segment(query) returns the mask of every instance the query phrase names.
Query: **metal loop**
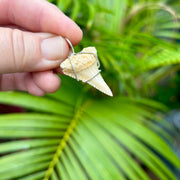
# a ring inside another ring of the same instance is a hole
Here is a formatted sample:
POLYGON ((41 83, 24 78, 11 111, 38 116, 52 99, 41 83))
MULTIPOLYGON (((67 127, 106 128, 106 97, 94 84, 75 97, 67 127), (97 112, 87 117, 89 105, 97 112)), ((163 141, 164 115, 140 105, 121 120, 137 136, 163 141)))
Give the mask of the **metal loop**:
POLYGON ((72 50, 72 54, 75 54, 74 49, 72 44, 68 38, 65 38, 65 39, 68 43, 70 46, 72 50))
POLYGON ((79 81, 75 68, 73 62, 72 64, 71 56, 68 57, 68 58, 71 64, 75 77, 77 81, 79 81))
POLYGON ((86 83, 95 78, 101 71, 100 69, 97 73, 90 78, 83 82, 85 82, 86 83))
MULTIPOLYGON (((94 55, 95 59, 96 58, 98 69, 100 66, 100 62, 98 58, 96 53, 90 52, 80 52, 76 54, 75 52, 72 44, 68 38, 65 38, 65 39, 68 43, 70 46, 72 50, 72 54, 69 56, 68 57, 69 60, 71 64, 75 77, 77 81, 79 81, 75 68, 75 67, 72 61, 71 57, 79 54, 90 54, 94 55)), ((87 83, 88 82, 97 76, 101 71, 100 69, 97 73, 85 81, 83 82, 87 83)))

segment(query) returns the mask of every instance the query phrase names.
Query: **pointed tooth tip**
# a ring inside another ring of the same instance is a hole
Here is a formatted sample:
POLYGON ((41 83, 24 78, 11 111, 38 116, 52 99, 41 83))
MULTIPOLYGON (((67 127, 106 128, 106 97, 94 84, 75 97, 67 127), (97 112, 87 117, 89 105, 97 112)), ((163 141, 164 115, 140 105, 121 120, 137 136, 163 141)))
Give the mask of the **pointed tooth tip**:
POLYGON ((107 89, 106 91, 102 91, 103 93, 109 96, 113 97, 113 94, 111 90, 109 89, 111 88, 107 89))
MULTIPOLYGON (((97 76, 88 82, 88 84, 89 84, 98 90, 107 95, 112 97, 113 95, 112 91, 111 90, 104 80, 102 76, 100 75, 102 74, 98 74, 97 76)), ((97 73, 95 72, 93 73, 91 74, 93 74, 97 73)))
POLYGON ((113 93, 112 92, 108 85, 107 85, 103 79, 102 79, 104 83, 103 82, 104 86, 96 86, 98 85, 91 82, 87 83, 89 84, 101 92, 109 96, 113 97, 113 93))
POLYGON ((110 96, 113 97, 113 93, 112 92, 110 92, 108 93, 106 94, 110 96))

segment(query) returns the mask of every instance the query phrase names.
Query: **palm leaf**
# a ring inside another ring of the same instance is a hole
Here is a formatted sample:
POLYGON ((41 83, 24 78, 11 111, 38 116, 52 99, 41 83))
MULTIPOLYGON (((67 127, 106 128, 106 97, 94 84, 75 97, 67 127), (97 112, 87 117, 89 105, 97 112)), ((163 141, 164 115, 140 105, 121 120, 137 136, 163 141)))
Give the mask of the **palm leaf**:
MULTIPOLYGON (((162 108, 159 104, 152 101, 144 100, 133 100, 123 97, 117 97, 113 99, 101 100, 94 100, 90 98, 86 98, 79 103, 79 108, 77 108, 56 95, 49 95, 43 98, 31 96, 25 93, 11 92, 9 93, 1 92, 0 101, 4 103, 22 105, 28 109, 36 111, 36 113, 9 114, 0 116, 0 139, 9 139, 9 141, 0 144, 0 154, 3 155, 0 159, 0 175, 1 179, 89 179, 124 179, 128 178, 139 179, 151 179, 132 156, 132 155, 158 176, 163 179, 175 179, 174 175, 165 165, 155 152, 159 153, 171 163, 179 167, 179 162, 166 143, 152 130, 148 128, 147 119, 154 116, 155 109, 151 107, 162 108), (72 108, 72 110, 63 112, 67 107, 72 108), (22 101, 22 99, 27 99, 31 97, 31 101, 22 101), (47 108, 41 108, 41 101, 46 107, 47 108), (13 102, 9 101, 13 98, 13 102)), ((62 91, 71 85, 74 86, 71 81, 68 86, 63 86, 62 91)), ((61 94, 61 90, 55 94, 61 94)), ((77 97, 78 92, 73 95, 77 97)))
POLYGON ((141 62, 141 68, 138 70, 142 71, 146 71, 151 70, 156 68, 161 67, 172 65, 175 65, 180 63, 180 52, 178 50, 172 49, 173 50, 167 49, 162 49, 164 50, 160 49, 155 49, 160 52, 159 53, 155 53, 150 56, 145 56, 143 60, 141 62))
MULTIPOLYGON (((120 88, 123 93, 128 94, 132 98, 118 95, 112 99, 101 96, 90 96, 87 92, 87 85, 84 89, 80 84, 69 78, 63 77, 61 89, 57 92, 53 94, 49 94, 44 97, 36 97, 20 92, 0 92, 0 103, 22 106, 27 109, 27 113, 0 115, 0 138, 2 141, 0 144, 0 179, 4 180, 13 179, 29 180, 48 179, 56 180, 60 179, 67 180, 71 179, 76 180, 95 179, 118 179, 122 180, 131 179, 140 180, 138 179, 151 180, 149 174, 143 169, 142 165, 147 167, 154 175, 163 180, 176 179, 175 175, 164 162, 162 158, 169 162, 173 166, 180 168, 179 160, 172 151, 164 139, 173 139, 165 130, 163 126, 157 126, 161 119, 155 113, 166 109, 164 106, 151 100, 142 98, 134 98, 139 93, 136 88, 134 76, 157 67, 169 65, 179 62, 179 53, 174 49, 172 45, 154 37, 152 28, 150 22, 155 25, 154 19, 150 15, 149 11, 144 13, 144 19, 139 21, 140 14, 133 18, 126 19, 132 12, 134 1, 129 1, 123 0, 120 4, 118 0, 112 1, 108 0, 98 1, 91 0, 86 2, 71 0, 64 1, 60 0, 54 1, 48 0, 54 3, 67 14, 82 26, 86 33, 79 49, 83 46, 93 45, 97 47, 100 59, 104 68, 112 75, 112 81, 116 84, 115 88, 117 95, 120 88), (142 63, 137 60, 142 59, 145 65, 140 69, 142 63), (159 49, 166 49, 159 54, 159 49), (170 53, 172 57, 170 61, 168 58, 170 53), (145 27, 149 24, 150 29, 145 27)), ((153 0, 154 8, 156 4, 153 0)), ((143 0, 139 2, 146 2, 143 0)))

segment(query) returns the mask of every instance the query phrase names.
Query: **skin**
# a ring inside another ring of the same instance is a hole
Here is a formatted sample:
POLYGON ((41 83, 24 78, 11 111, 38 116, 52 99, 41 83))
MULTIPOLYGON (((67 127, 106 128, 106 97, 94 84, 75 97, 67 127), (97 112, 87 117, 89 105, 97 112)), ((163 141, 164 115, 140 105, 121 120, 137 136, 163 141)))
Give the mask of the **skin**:
MULTIPOLYGON (((68 56, 69 51, 69 47, 66 41, 63 39, 63 50, 60 54, 60 61, 51 61, 51 63, 41 64, 42 60, 42 53, 38 48, 44 39, 52 37, 60 36, 64 38, 67 37, 75 47, 82 39, 82 32, 78 26, 69 18, 62 13, 57 7, 44 0, 0 0, 0 75, 0 91, 17 90, 26 91, 33 95, 40 96, 57 91, 60 86, 60 80, 59 78, 53 69, 57 69, 58 72, 60 72, 59 66, 60 62, 68 56)), ((59 57, 54 57, 54 59, 59 58, 59 57)))

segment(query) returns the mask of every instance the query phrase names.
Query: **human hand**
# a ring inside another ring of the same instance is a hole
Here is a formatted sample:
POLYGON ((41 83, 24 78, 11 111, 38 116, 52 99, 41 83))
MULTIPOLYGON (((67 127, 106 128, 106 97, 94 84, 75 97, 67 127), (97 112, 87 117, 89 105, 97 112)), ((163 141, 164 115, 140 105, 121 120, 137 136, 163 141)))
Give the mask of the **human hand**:
POLYGON ((56 73, 54 73, 52 69, 59 67, 60 62, 68 56, 69 51, 69 47, 67 43, 64 39, 66 37, 75 45, 79 43, 82 37, 82 32, 78 26, 70 19, 66 16, 55 6, 44 0, 0 0, 0 75, 0 91, 15 90, 27 91, 31 94, 38 96, 43 96, 46 92, 51 93, 56 91, 60 85, 60 80, 56 73))

